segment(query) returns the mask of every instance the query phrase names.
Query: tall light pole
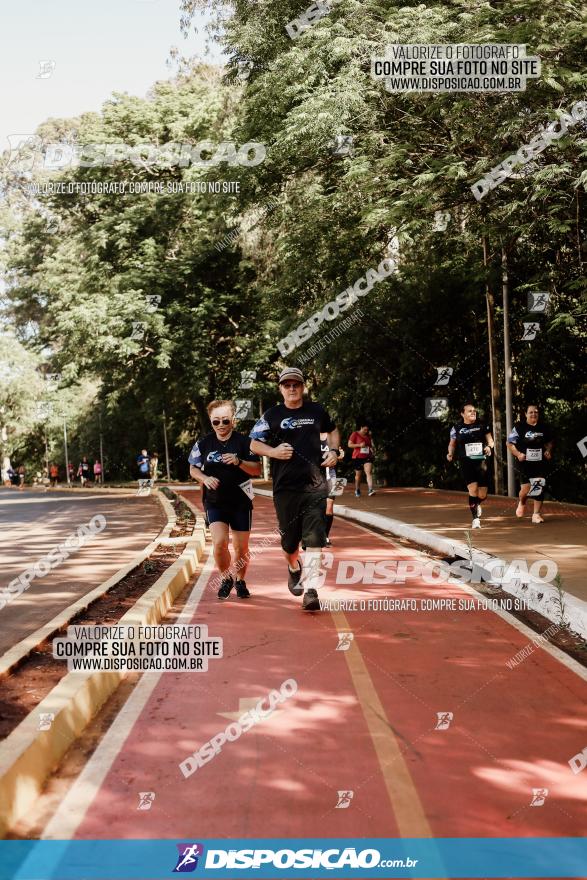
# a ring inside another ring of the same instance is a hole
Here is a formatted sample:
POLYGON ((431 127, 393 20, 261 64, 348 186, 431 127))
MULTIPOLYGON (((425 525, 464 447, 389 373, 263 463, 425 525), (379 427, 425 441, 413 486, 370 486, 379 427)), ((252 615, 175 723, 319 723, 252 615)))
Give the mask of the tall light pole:
POLYGON ((166 466, 167 480, 170 481, 171 480, 170 473, 170 469, 169 454, 167 433, 166 418, 166 412, 163 408, 163 422, 164 444, 165 450, 166 466))
MULTIPOLYGON (((512 385, 510 339, 509 322, 509 282, 506 249, 502 247, 502 278, 503 312, 504 358, 505 402, 506 414, 506 439, 510 435, 512 428, 512 385)), ((512 453, 507 448, 507 492, 509 497, 515 497, 515 480, 512 453)))
POLYGON ((494 471, 495 491, 498 495, 502 494, 503 487, 502 464, 502 443, 500 399, 498 379, 498 363, 495 342, 495 330, 494 326, 495 304, 489 273, 490 268, 488 236, 482 235, 482 242, 484 266, 486 271, 485 290, 487 317, 488 346, 490 375, 493 434, 495 443, 494 456, 494 471))
POLYGON ((101 475, 101 483, 104 487, 105 478, 105 474, 103 456, 103 444, 102 421, 101 410, 99 410, 99 443, 100 453, 101 475))
POLYGON ((69 487, 71 485, 69 469, 68 449, 67 442, 67 435, 66 418, 64 413, 63 415, 63 421, 64 443, 65 462, 67 483, 69 487))

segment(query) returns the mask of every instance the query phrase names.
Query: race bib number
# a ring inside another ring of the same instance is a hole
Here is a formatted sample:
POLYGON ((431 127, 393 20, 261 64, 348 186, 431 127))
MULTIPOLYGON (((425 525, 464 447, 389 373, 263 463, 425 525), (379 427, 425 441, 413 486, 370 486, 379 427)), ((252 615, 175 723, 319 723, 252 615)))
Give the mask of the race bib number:
POLYGON ((528 493, 528 497, 532 498, 540 495, 544 489, 546 481, 544 478, 530 478, 531 487, 528 493))
POLYGON ((329 491, 329 495, 332 496, 337 497, 343 494, 345 486, 347 485, 347 478, 334 478, 330 480, 329 491))
POLYGON ((484 458, 483 447, 481 441, 476 443, 465 443, 465 452, 467 457, 477 459, 484 458))
POLYGON ((534 448, 535 449, 527 449, 526 454, 526 461, 541 461, 543 457, 542 453, 542 449, 538 449, 534 448))
POLYGON ((370 450, 371 449, 367 446, 362 446, 364 447, 360 447, 360 453, 363 454, 369 454, 370 450))
POLYGON ((254 499, 254 491, 253 487, 252 480, 249 479, 238 485, 251 501, 254 499))

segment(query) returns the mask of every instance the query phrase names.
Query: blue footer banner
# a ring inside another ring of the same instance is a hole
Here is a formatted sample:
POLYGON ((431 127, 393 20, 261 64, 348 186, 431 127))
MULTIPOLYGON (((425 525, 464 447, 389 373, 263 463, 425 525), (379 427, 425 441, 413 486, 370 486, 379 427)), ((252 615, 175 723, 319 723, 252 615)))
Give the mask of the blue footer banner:
POLYGON ((300 878, 390 878, 584 878, 587 874, 587 838, 349 839, 221 839, 194 840, 144 840, 0 841, 0 880, 128 880, 155 880, 184 874, 209 878, 300 878))

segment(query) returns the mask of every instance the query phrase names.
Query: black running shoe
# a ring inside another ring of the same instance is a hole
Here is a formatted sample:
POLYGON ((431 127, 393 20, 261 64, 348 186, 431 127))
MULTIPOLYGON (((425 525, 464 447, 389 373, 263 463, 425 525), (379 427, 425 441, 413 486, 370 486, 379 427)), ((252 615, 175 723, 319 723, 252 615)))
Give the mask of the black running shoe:
POLYGON ((248 589, 244 580, 238 579, 236 582, 236 589, 237 597, 241 599, 245 599, 249 598, 251 594, 248 589))
POLYGON ((320 607, 318 595, 317 590, 310 588, 304 593, 302 606, 303 610, 310 611, 319 611, 320 607))
POLYGON ((233 587, 234 583, 232 577, 228 577, 223 579, 217 595, 219 599, 223 600, 228 598, 233 587))
POLYGON ((300 561, 298 560, 299 571, 295 572, 292 572, 288 565, 288 588, 291 593, 296 596, 301 596, 303 592, 303 588, 300 584, 300 581, 302 573, 302 566, 300 561))

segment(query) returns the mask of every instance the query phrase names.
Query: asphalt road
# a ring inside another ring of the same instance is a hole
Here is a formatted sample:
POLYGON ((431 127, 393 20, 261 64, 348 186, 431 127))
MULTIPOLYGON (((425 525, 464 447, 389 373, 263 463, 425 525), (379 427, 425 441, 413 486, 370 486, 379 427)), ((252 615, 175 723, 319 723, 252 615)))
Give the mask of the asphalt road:
POLYGON ((43 577, 35 577, 27 590, 0 610, 0 655, 48 621, 63 609, 108 578, 151 542, 165 523, 164 515, 155 498, 148 496, 139 497, 131 490, 127 493, 103 493, 94 489, 84 492, 58 491, 15 490, 0 488, 0 587, 5 587, 13 579, 88 522, 96 514, 102 514, 106 520, 106 527, 43 577))

